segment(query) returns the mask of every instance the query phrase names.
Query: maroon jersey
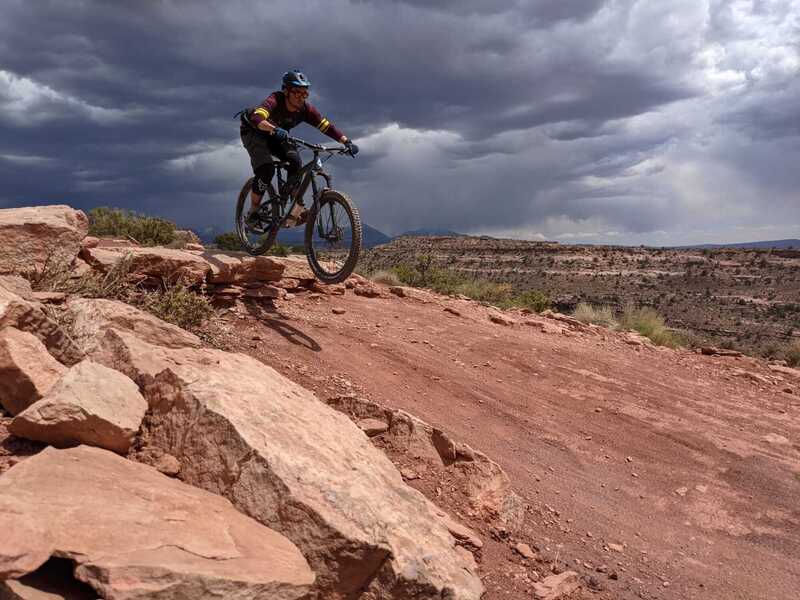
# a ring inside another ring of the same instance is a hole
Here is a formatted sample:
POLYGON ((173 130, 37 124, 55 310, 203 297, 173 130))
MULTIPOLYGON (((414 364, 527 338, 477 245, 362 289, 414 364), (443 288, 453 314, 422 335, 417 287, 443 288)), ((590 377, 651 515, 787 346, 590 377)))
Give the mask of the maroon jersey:
POLYGON ((324 118, 316 108, 308 102, 304 102, 303 106, 296 112, 290 112, 286 105, 285 94, 280 91, 275 91, 268 97, 251 113, 250 121, 256 128, 262 120, 267 120, 274 125, 288 131, 302 122, 317 128, 323 133, 339 143, 344 134, 337 127, 326 118, 324 118))

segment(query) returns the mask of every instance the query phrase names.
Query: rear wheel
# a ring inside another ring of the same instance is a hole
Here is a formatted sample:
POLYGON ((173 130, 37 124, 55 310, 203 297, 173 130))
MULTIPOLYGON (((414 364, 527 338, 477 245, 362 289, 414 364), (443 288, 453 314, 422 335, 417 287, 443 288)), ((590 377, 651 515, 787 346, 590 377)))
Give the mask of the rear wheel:
POLYGON ((305 231, 305 245, 308 262, 314 274, 321 282, 331 284, 341 282, 353 272, 359 257, 362 241, 362 227, 358 211, 346 195, 337 191, 328 189, 323 191, 320 200, 309 215, 305 231))
POLYGON ((253 223, 248 223, 247 219, 250 209, 249 199, 253 178, 249 178, 241 190, 237 201, 236 212, 236 232, 243 249, 251 255, 262 255, 268 251, 273 244, 277 235, 281 218, 280 207, 271 201, 266 193, 263 199, 260 215, 253 223))

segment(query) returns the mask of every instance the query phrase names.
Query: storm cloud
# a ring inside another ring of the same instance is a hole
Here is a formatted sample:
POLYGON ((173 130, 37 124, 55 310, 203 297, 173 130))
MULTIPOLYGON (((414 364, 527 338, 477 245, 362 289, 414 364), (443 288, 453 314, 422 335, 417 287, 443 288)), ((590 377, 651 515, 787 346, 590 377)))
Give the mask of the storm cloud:
MULTIPOLYGON (((800 226, 800 0, 558 0, 442 1, 432 6, 417 0, 164 2, 4 1, 0 32, 0 208, 63 201, 85 209, 107 204, 162 215, 194 228, 229 228, 234 197, 250 169, 232 114, 277 89, 282 72, 300 66, 312 80, 312 102, 363 148, 358 158, 331 162, 337 186, 354 197, 366 222, 390 234, 420 227, 440 227, 464 232, 563 241, 670 244, 798 237, 800 226)), ((292 132, 311 141, 322 138, 305 125, 292 132)))

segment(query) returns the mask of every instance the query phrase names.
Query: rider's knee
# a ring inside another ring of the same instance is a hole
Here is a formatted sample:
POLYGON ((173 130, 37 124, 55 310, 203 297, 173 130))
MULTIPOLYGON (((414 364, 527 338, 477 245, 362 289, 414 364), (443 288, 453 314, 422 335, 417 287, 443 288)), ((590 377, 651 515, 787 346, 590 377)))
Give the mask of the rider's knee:
POLYGON ((274 166, 270 163, 261 166, 255 170, 255 175, 252 182, 252 192, 257 195, 262 195, 267 189, 270 182, 271 182, 274 175, 274 166))

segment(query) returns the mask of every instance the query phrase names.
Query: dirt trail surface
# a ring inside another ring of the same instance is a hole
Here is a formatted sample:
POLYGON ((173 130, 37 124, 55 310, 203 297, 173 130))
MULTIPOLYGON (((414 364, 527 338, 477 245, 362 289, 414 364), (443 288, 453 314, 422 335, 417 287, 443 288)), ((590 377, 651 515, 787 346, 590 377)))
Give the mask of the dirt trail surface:
MULTIPOLYGON (((209 327, 221 345, 252 354, 324 398, 348 393, 408 411, 488 455, 505 469, 528 508, 522 530, 509 534, 460 512, 458 516, 483 537, 485 544, 479 560, 489 599, 533 597, 530 582, 544 575, 540 562, 556 571, 575 570, 583 577, 583 590, 572 598, 756 599, 797 599, 800 579, 800 379, 770 371, 765 363, 747 358, 701 356, 684 350, 657 349, 599 328, 580 328, 550 319, 513 314, 509 325, 490 321, 491 310, 471 302, 418 293, 416 298, 398 298, 381 289, 386 297, 369 298, 353 295, 300 294, 269 309, 251 308, 251 315, 230 311, 209 327), (510 549, 517 539, 529 542, 541 558, 531 565, 510 549)), ((439 489, 422 474, 410 484, 429 494, 439 489)))

